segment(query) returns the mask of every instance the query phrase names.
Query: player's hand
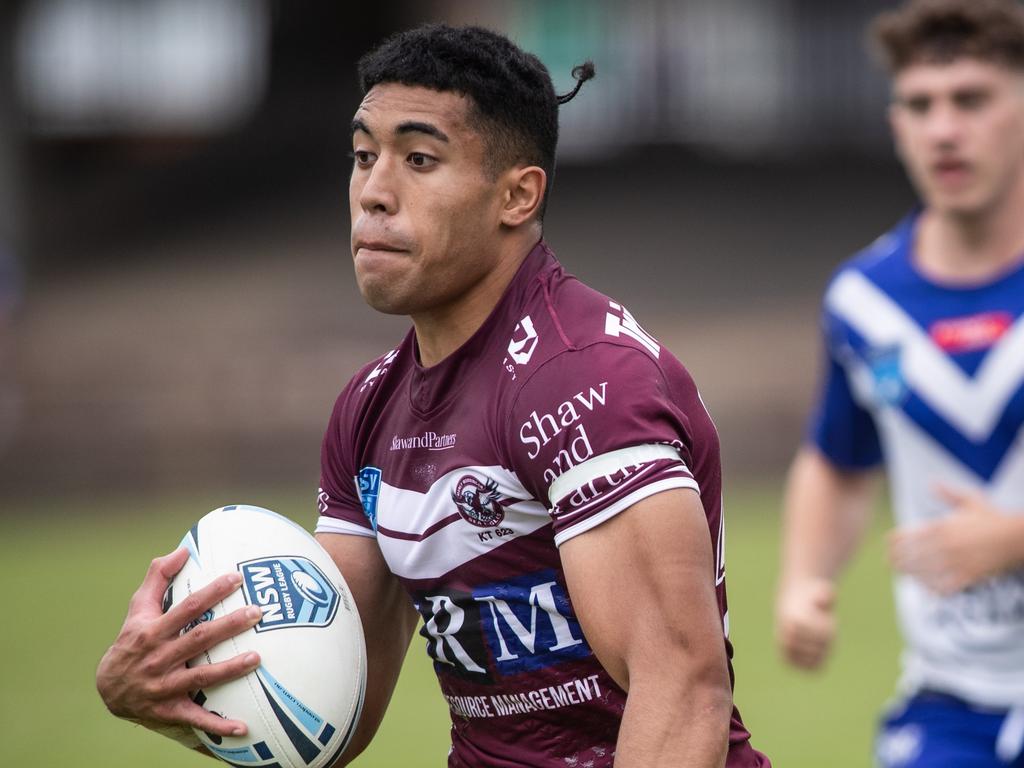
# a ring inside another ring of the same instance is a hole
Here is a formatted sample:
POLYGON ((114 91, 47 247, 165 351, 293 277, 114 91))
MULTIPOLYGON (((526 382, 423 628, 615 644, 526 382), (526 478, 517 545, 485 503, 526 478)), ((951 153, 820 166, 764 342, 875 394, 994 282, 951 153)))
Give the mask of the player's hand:
POLYGON ((170 581, 187 560, 188 550, 181 549, 153 561, 141 585, 130 601, 127 616, 119 634, 100 662, 96 676, 97 690, 112 714, 158 729, 165 724, 190 725, 220 736, 243 735, 248 731, 241 721, 223 719, 190 700, 189 692, 244 676, 259 665, 258 654, 250 652, 220 663, 187 668, 186 661, 258 623, 261 613, 257 606, 248 606, 211 621, 201 623, 185 635, 179 635, 181 629, 237 589, 242 578, 239 573, 222 576, 183 600, 164 614, 162 610, 162 597, 170 581))
POLYGON ((783 656, 791 665, 810 670, 817 669, 822 665, 830 650, 836 631, 837 624, 834 609, 836 597, 835 585, 827 579, 814 578, 794 581, 784 585, 780 590, 776 607, 776 640, 783 656))
POLYGON ((911 528, 897 529, 889 534, 889 555, 894 569, 919 580, 930 589, 941 594, 955 593, 1020 565, 1021 536, 1024 519, 1002 513, 991 505, 984 495, 939 485, 936 489, 937 494, 950 508, 950 513, 941 519, 911 528))

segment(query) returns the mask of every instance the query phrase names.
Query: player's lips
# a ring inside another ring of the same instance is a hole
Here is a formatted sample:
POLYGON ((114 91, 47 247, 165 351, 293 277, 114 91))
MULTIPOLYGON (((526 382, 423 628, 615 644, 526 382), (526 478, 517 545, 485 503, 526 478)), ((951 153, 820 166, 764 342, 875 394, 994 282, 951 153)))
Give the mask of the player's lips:
POLYGON ((400 245, 391 242, 379 240, 369 240, 357 239, 354 243, 354 250, 357 254, 360 251, 387 252, 392 252, 397 253, 406 252, 408 249, 400 247, 400 245))
POLYGON ((965 161, 956 159, 948 159, 935 162, 932 166, 932 174, 941 182, 945 184, 955 185, 965 182, 971 173, 971 165, 965 161))

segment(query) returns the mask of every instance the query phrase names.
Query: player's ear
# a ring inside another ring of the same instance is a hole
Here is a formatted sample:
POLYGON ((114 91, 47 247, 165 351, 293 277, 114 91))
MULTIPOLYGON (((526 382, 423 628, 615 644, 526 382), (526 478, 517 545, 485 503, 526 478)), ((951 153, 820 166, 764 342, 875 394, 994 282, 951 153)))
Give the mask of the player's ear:
POLYGON ((501 214, 501 222, 504 226, 517 227, 535 218, 543 200, 546 187, 546 173, 542 168, 535 166, 510 168, 503 176, 505 194, 501 214))

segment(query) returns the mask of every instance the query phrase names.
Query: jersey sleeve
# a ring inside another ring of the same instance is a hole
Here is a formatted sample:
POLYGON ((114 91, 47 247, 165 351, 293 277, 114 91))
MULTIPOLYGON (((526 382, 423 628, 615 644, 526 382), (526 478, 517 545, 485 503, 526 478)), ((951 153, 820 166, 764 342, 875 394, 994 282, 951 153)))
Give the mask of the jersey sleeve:
POLYGON ((669 383, 656 361, 637 349, 607 343, 599 343, 579 350, 568 350, 548 361, 523 385, 511 409, 507 431, 512 468, 528 490, 549 507, 557 545, 596 526, 648 496, 673 488, 699 489, 689 466, 691 443, 688 419, 672 398, 669 383))
MULTIPOLYGON (((354 442, 354 429, 355 417, 351 383, 340 395, 333 410, 322 442, 320 486, 317 499, 319 516, 315 533, 339 533, 375 537, 375 526, 364 511, 363 492, 359 485, 370 479, 368 473, 357 471, 354 442)), ((365 494, 376 493, 376 488, 366 488, 365 494)))
POLYGON ((825 457, 838 467, 846 469, 867 469, 879 465, 883 458, 879 437, 873 417, 855 398, 851 388, 848 371, 841 361, 843 345, 838 322, 826 314, 822 323, 825 338, 824 369, 817 402, 808 427, 808 440, 820 450, 825 457))

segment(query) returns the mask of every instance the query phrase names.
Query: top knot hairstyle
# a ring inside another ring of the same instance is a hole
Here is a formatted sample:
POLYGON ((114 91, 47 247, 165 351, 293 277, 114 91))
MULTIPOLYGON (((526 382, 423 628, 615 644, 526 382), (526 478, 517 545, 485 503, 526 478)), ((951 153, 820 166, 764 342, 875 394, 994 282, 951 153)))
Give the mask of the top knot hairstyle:
POLYGON ((949 63, 958 58, 973 58, 1024 71, 1024 9, 1017 0, 910 0, 900 8, 880 14, 872 25, 871 34, 890 73, 894 74, 908 66, 918 63, 949 63))
POLYGON ((487 151, 486 170, 494 177, 503 170, 519 163, 540 166, 547 173, 547 189, 540 213, 542 219, 553 179, 558 132, 558 107, 574 98, 584 82, 595 76, 594 65, 589 61, 573 69, 575 88, 562 96, 556 95, 548 70, 537 57, 522 50, 503 35, 478 27, 453 27, 443 24, 429 24, 391 36, 360 60, 358 66, 359 83, 364 95, 377 84, 394 83, 465 95, 473 101, 470 124, 484 136, 487 151))

